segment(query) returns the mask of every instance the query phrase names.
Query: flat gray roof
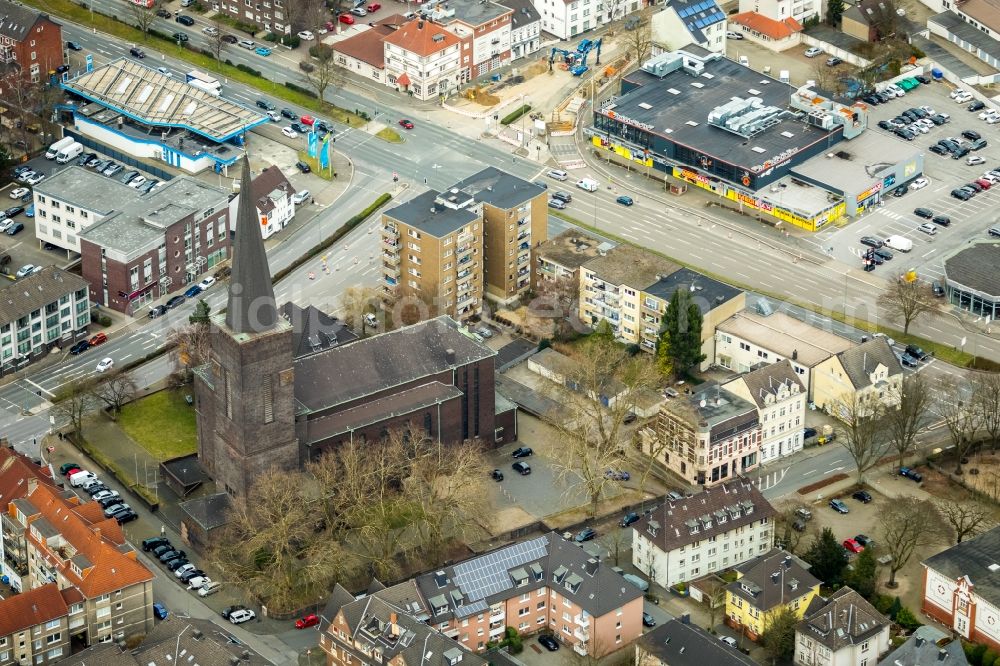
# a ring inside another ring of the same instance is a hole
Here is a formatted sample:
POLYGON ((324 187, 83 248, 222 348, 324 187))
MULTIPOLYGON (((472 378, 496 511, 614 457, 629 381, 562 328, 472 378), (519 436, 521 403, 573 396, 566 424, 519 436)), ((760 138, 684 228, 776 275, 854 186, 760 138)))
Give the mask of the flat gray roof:
POLYGON ((466 209, 453 209, 435 201, 443 194, 433 190, 429 190, 408 201, 386 211, 385 216, 399 221, 407 225, 421 230, 435 237, 441 238, 455 232, 464 226, 478 220, 479 216, 470 210, 466 209))
POLYGON ((839 196, 836 201, 830 201, 829 197, 834 193, 821 187, 806 183, 789 174, 757 191, 756 195, 760 198, 784 208, 790 209, 806 217, 813 217, 832 207, 842 200, 839 196))
POLYGON ((981 241, 970 246, 963 248, 945 260, 945 276, 947 281, 955 286, 973 290, 995 301, 1000 301, 1000 242, 992 241, 981 241))
POLYGON ((881 174, 891 170, 897 164, 915 157, 920 152, 910 147, 909 143, 895 136, 868 129, 853 139, 841 141, 827 153, 818 155, 792 167, 791 171, 836 188, 849 196, 865 190, 881 178, 881 174))
POLYGON ((100 103, 148 125, 182 127, 216 141, 222 142, 244 132, 254 126, 268 122, 265 115, 192 86, 184 81, 170 77, 134 60, 121 58, 63 83, 62 87, 84 98, 100 103))
POLYGON ((72 166, 47 178, 33 188, 36 193, 69 203, 79 208, 107 215, 126 203, 137 199, 142 195, 135 189, 127 186, 116 179, 107 177, 82 167, 72 166))
POLYGON ((446 25, 455 20, 460 20, 473 26, 477 26, 491 21, 513 10, 501 4, 485 0, 450 0, 446 2, 440 2, 432 9, 425 9, 428 16, 439 24, 446 25))
POLYGON ((849 340, 796 319, 782 312, 774 312, 766 317, 745 309, 717 325, 717 331, 728 333, 751 342, 784 358, 791 359, 794 354, 796 364, 808 367, 812 367, 833 355, 848 350, 854 343, 849 340))
POLYGON ((545 194, 546 190, 540 186, 494 167, 490 166, 450 187, 442 196, 445 196, 455 190, 467 193, 477 201, 487 203, 497 208, 504 209, 510 209, 528 202, 537 197, 545 194))

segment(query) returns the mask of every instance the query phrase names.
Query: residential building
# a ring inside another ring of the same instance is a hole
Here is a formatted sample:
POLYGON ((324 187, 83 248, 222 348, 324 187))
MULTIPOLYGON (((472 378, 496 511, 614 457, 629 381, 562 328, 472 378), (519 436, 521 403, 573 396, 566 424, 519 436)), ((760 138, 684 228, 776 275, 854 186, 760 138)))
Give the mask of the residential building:
POLYGON ((633 565, 655 582, 665 588, 737 566, 769 551, 772 547, 774 536, 772 519, 776 512, 750 480, 741 478, 704 488, 701 492, 679 500, 667 500, 632 526, 633 565))
POLYGON ((828 598, 816 597, 795 629, 794 665, 801 666, 874 666, 890 648, 890 631, 891 621, 851 588, 842 586, 828 598))
POLYGON ((803 27, 795 18, 788 17, 778 20, 753 11, 746 11, 728 17, 728 24, 729 30, 741 34, 747 39, 761 44, 774 51, 782 51, 800 44, 803 27))
POLYGON ((882 18, 876 0, 862 0, 853 4, 847 5, 841 17, 841 30, 846 34, 866 42, 874 42, 879 40, 878 24, 882 18))
POLYGON ((988 64, 995 70, 1000 70, 1000 16, 996 2, 992 0, 921 0, 933 11, 939 13, 927 19, 927 26, 931 34, 938 36, 970 53, 988 64))
POLYGON ((961 641, 942 631, 934 625, 922 625, 915 630, 902 645, 898 646, 886 659, 884 663, 894 665, 899 664, 903 666, 968 666, 968 661, 961 641))
MULTIPOLYGON (((25 496, 30 486, 43 484, 56 489, 50 466, 41 466, 26 455, 20 453, 10 446, 0 446, 0 501, 8 501, 25 496)), ((0 541, 0 575, 6 578, 7 584, 18 594, 26 588, 21 578, 28 576, 28 553, 24 530, 20 526, 6 511, 0 511, 0 533, 3 537, 0 541)))
MULTIPOLYGON (((358 659, 363 663, 372 663, 357 653, 358 627, 376 626, 375 636, 387 633, 393 624, 401 625, 395 634, 443 637, 455 648, 483 652, 488 642, 501 637, 509 625, 524 635, 546 630, 578 654, 599 658, 625 647, 641 635, 643 594, 638 588, 623 582, 618 574, 575 544, 554 533, 502 547, 374 593, 357 601, 343 592, 336 591, 324 616, 331 619, 320 646, 328 653, 328 664, 347 664, 358 659), (373 622, 369 614, 386 619, 373 622)), ((373 636, 363 636, 362 645, 373 643, 373 636)), ((382 654, 387 662, 391 655, 382 654)))
POLYGON ((581 231, 569 229, 540 244, 533 251, 536 266, 533 279, 533 290, 544 291, 544 282, 565 281, 573 284, 574 291, 580 283, 580 268, 591 259, 609 251, 615 247, 613 243, 595 238, 581 231))
POLYGON ((762 429, 756 405, 717 385, 704 386, 694 393, 686 393, 663 403, 653 422, 639 434, 643 452, 664 468, 672 472, 689 484, 711 486, 750 472, 758 466, 762 429))
MULTIPOLYGON (((477 440, 490 447, 515 437, 516 408, 499 410, 495 398, 494 367, 496 352, 464 333, 452 318, 441 315, 401 329, 352 342, 326 327, 332 318, 298 316, 293 308, 279 313, 252 199, 241 200, 237 216, 231 284, 226 311, 212 316, 210 361, 196 371, 195 392, 198 421, 198 462, 228 496, 244 498, 258 471, 272 467, 295 469, 345 441, 377 440, 390 428, 414 427, 443 444, 477 440)), ((218 525, 203 508, 209 502, 217 514, 219 498, 212 496, 184 503, 190 520, 207 535, 218 525)), ((249 165, 244 161, 244 187, 250 187, 249 165)))
POLYGON ((422 13, 430 20, 442 26, 461 40, 461 63, 463 82, 486 76, 492 71, 509 64, 511 60, 511 36, 513 9, 492 0, 431 0, 422 5, 422 13))
POLYGON ((482 218, 485 296, 504 304, 509 303, 531 290, 531 250, 547 240, 548 207, 546 189, 493 167, 489 167, 455 184, 442 196, 456 205, 460 204, 462 195, 472 197, 471 205, 479 205, 482 218))
MULTIPOLYGON (((386 45, 382 42, 385 37, 395 32, 397 26, 393 24, 390 17, 373 26, 369 29, 331 44, 334 61, 337 65, 353 73, 370 79, 382 85, 389 85, 385 75, 385 57, 386 45)), ((405 22, 400 15, 400 24, 405 22)))
POLYGON ((64 63, 61 27, 46 14, 26 5, 8 0, 0 0, 0 97, 6 105, 12 105, 19 96, 10 90, 26 82, 40 82, 64 63))
POLYGON ((48 177, 33 188, 33 204, 35 208, 36 237, 40 245, 49 244, 70 252, 80 253, 79 234, 120 209, 123 205, 136 202, 142 194, 113 178, 109 178, 82 167, 72 166, 48 177))
POLYGON ((291 16, 284 0, 265 0, 259 3, 246 0, 242 3, 238 0, 220 0, 217 11, 242 24, 258 26, 254 32, 262 31, 278 34, 292 34, 291 16))
POLYGON ((737 650, 720 641, 717 637, 690 622, 690 617, 686 614, 677 619, 673 619, 645 634, 636 643, 636 666, 756 666, 755 662, 737 650))
POLYGON ((1000 550, 1000 526, 966 540, 923 561, 924 570, 922 612, 966 640, 985 645, 996 651, 1000 649, 1000 569, 997 563, 997 554, 1000 550))
POLYGON ((808 399, 813 400, 813 384, 816 366, 836 354, 850 349, 854 343, 847 339, 815 327, 782 312, 773 312, 766 302, 758 302, 754 311, 744 310, 717 325, 715 339, 715 361, 721 367, 740 373, 748 372, 759 363, 775 363, 787 359, 807 390, 808 399))
POLYGON ((767 553, 736 567, 737 580, 726 586, 725 599, 725 623, 756 642, 769 627, 775 616, 787 609, 801 619, 812 601, 818 595, 821 581, 810 573, 806 564, 786 551, 775 548, 767 553))
POLYGON ((594 327, 602 320, 607 321, 620 341, 638 345, 646 352, 655 352, 662 316, 673 294, 680 289, 687 290, 702 314, 702 350, 706 357, 700 366, 703 370, 714 362, 714 339, 716 323, 724 320, 745 307, 745 294, 740 290, 693 271, 681 267, 646 250, 628 245, 621 245, 602 252, 585 263, 580 271, 579 301, 581 321, 594 327))
POLYGON ((725 54, 727 23, 725 14, 716 2, 711 0, 707 2, 695 0, 672 0, 659 7, 657 11, 650 16, 652 49, 652 55, 678 50, 692 44, 696 44, 708 51, 725 54))
MULTIPOLYGON (((251 194, 254 199, 262 236, 265 240, 286 227, 295 216, 295 205, 292 198, 296 191, 278 166, 273 165, 260 172, 251 182, 251 194)), ((234 220, 238 207, 239 193, 229 203, 229 218, 234 220)))
POLYGON ((500 4, 512 10, 510 32, 510 55, 512 61, 529 56, 541 49, 541 17, 530 0, 499 0, 500 4))
POLYGON ((647 5, 640 0, 575 0, 569 3, 562 0, 534 0, 536 9, 542 17, 542 30, 555 36, 560 40, 567 40, 613 21, 618 21, 631 14, 639 11, 647 5))
POLYGON ((802 449, 806 402, 806 391, 789 361, 785 359, 777 363, 762 366, 722 385, 724 389, 756 405, 761 428, 760 463, 765 464, 778 458, 790 455, 802 449))
POLYGON ((0 375, 13 372, 55 347, 66 350, 79 337, 86 334, 90 321, 90 305, 86 281, 73 274, 50 265, 38 272, 5 284, 0 292, 0 375))
POLYGON ((6 666, 16 664, 51 664, 71 653, 69 626, 69 603, 66 598, 74 599, 74 591, 71 587, 63 591, 53 582, 0 600, 0 664, 6 666))
POLYGON ((3 498, 5 512, 9 520, 3 521, 4 539, 24 540, 27 553, 27 574, 20 577, 23 593, 55 582, 68 608, 68 637, 87 645, 123 640, 148 633, 153 627, 153 572, 138 561, 137 553, 127 542, 121 526, 113 519, 105 518, 101 505, 92 501, 82 503, 76 495, 30 478, 26 490, 19 497, 3 498))
POLYGON ((462 61, 470 57, 462 50, 468 47, 459 36, 432 22, 421 19, 414 19, 400 26, 394 31, 381 38, 384 49, 384 73, 386 85, 411 94, 420 101, 446 96, 459 86, 468 81, 468 64, 462 61))
POLYGON ((869 340, 830 357, 816 366, 812 375, 814 389, 812 399, 816 406, 840 418, 848 418, 848 407, 852 405, 864 405, 870 401, 888 407, 898 406, 901 396, 904 373, 900 361, 884 336, 877 336, 869 340))
POLYGON ((824 4, 819 0, 739 0, 739 13, 754 12, 776 21, 782 21, 787 18, 793 19, 800 25, 813 18, 823 19, 825 11, 824 4))

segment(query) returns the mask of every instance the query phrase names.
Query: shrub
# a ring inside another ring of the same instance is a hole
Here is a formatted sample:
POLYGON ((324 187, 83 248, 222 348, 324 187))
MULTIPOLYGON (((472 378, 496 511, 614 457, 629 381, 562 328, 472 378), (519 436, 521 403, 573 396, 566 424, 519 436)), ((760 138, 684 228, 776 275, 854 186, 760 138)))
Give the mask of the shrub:
POLYGON ((266 41, 276 43, 279 41, 279 35, 273 32, 269 32, 265 34, 263 39, 266 41))
POLYGON ((332 48, 326 45, 321 43, 309 47, 308 52, 311 57, 321 60, 328 59, 332 56, 332 48))
POLYGON ((986 649, 983 654, 980 662, 981 666, 995 666, 998 660, 1000 660, 1000 654, 991 649, 986 649))
POLYGON ((626 353, 630 356, 635 356, 639 354, 641 350, 638 344, 629 344, 626 348, 626 353))
POLYGON ((504 125, 508 125, 517 120, 531 109, 531 104, 524 104, 501 119, 500 123, 504 125))
POLYGON ((298 48, 301 42, 300 38, 296 35, 284 35, 279 39, 280 43, 291 48, 298 48))
POLYGON ((106 315, 100 315, 99 320, 99 324, 103 327, 107 327, 111 326, 112 322, 110 316, 106 315))
POLYGON ((261 72, 250 67, 242 63, 238 63, 235 67, 239 70, 257 77, 262 77, 261 72))
POLYGON ((894 602, 893 596, 882 594, 877 594, 873 604, 880 613, 887 615, 894 602))
POLYGON ((963 642, 963 651, 964 649, 968 661, 971 666, 981 666, 983 658, 987 650, 986 646, 981 644, 976 644, 967 642, 963 642))
POLYGON ((900 608, 895 617, 895 622, 901 627, 909 631, 912 631, 923 625, 913 614, 907 607, 900 608))
POLYGON ((544 338, 539 342, 537 350, 542 351, 545 349, 551 348, 552 344, 550 339, 544 338))
POLYGON ((309 89, 291 82, 286 81, 284 85, 288 88, 295 91, 313 98, 317 98, 318 96, 315 91, 309 89))

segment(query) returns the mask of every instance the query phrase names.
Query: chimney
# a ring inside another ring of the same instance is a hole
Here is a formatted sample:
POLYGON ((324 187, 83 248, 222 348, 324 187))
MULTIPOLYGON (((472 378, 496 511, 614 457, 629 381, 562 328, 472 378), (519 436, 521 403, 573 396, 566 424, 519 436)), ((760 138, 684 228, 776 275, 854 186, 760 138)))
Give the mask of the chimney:
POLYGON ((29 477, 27 482, 28 488, 27 494, 31 494, 37 486, 37 477, 29 477))
POLYGON ((690 615, 689 613, 685 613, 681 615, 680 620, 682 624, 690 624, 690 615))
POLYGON ((454 350, 449 348, 445 350, 445 354, 446 360, 449 364, 454 364, 456 359, 456 355, 454 350))
POLYGON ((396 612, 392 612, 391 611, 389 620, 390 624, 395 625, 397 624, 397 616, 396 612))
POLYGON ((942 662, 946 660, 948 656, 948 653, 946 649, 943 648, 939 649, 937 661, 942 662))
POLYGON ((598 560, 594 558, 589 558, 584 566, 584 569, 587 574, 592 577, 596 574, 599 565, 598 560))
POLYGON ((918 635, 915 638, 915 644, 917 648, 919 648, 923 645, 924 641, 923 637, 922 637, 918 635))
POLYGON ((417 26, 418 30, 422 30, 424 24, 422 20, 419 20, 417 26))

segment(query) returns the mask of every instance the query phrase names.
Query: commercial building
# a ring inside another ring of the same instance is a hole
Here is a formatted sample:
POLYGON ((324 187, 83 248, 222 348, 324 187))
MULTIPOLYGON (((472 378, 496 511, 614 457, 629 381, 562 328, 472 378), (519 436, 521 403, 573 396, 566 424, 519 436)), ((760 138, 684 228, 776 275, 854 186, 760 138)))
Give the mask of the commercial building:
POLYGON ((760 463, 764 464, 801 450, 803 446, 803 433, 806 404, 806 389, 786 358, 778 363, 764 365, 722 385, 724 389, 756 405, 761 428, 760 463))
POLYGON ((874 666, 890 648, 890 633, 891 621, 877 610, 859 594, 849 587, 841 587, 828 598, 816 597, 808 608, 802 621, 795 627, 794 666, 874 666))
POLYGON ((840 418, 851 418, 848 407, 852 405, 880 404, 890 408, 898 406, 902 393, 903 369, 898 358, 885 337, 876 337, 828 358, 816 366, 812 375, 814 389, 812 399, 816 406, 840 418))
POLYGON ((187 176, 181 176, 165 182, 146 194, 82 167, 72 166, 47 179, 34 190, 36 213, 36 234, 40 243, 50 243, 80 256, 82 277, 90 284, 90 297, 94 302, 132 315, 150 301, 176 290, 181 290, 227 257, 230 242, 229 203, 227 190, 187 176))
POLYGON ((960 309, 989 320, 1000 320, 1000 277, 995 269, 1000 263, 1000 242, 991 240, 977 242, 969 246, 962 247, 946 258, 944 262, 944 283, 948 301, 960 309))
POLYGON ((706 488, 690 497, 666 501, 632 526, 633 564, 653 581, 665 588, 737 566, 769 551, 773 543, 773 516, 777 513, 750 480, 741 478, 706 488))
POLYGON ((965 640, 986 645, 995 651, 1000 650, 1000 569, 997 562, 997 554, 1000 550, 1000 526, 966 540, 923 561, 924 572, 921 611, 943 625, 965 640))
POLYGON ((812 18, 823 18, 825 7, 821 0, 740 0, 739 7, 739 12, 756 12, 771 19, 780 21, 786 18, 790 18, 801 24, 812 18))
POLYGON ((685 614, 681 618, 672 620, 643 635, 636 643, 636 666, 755 666, 755 662, 737 650, 720 641, 718 637, 691 623, 689 616, 685 614))
MULTIPOLYGON (((260 172, 251 182, 251 195, 254 199, 262 236, 266 240, 286 227, 295 216, 295 204, 292 198, 296 191, 278 166, 273 165, 260 172)), ((240 195, 238 194, 229 201, 229 219, 235 219, 240 195)))
POLYGON ((48 15, 28 6, 8 0, 0 0, 0 97, 7 106, 19 97, 9 91, 24 82, 39 82, 64 63, 64 51, 60 25, 52 20, 48 15))
POLYGON ((59 268, 51 266, 11 283, 9 281, 0 292, 0 375, 11 373, 56 347, 67 350, 77 338, 86 334, 90 321, 90 305, 86 281, 59 268))
POLYGON ((652 55, 678 50, 692 44, 699 46, 709 52, 725 53, 727 23, 725 14, 714 0, 679 0, 661 5, 650 17, 652 48, 652 55))
POLYGON ((191 85, 133 59, 121 58, 62 83, 62 88, 79 102, 69 106, 72 111, 74 129, 79 139, 102 147, 103 152, 121 152, 140 160, 162 162, 174 168, 194 174, 211 168, 222 173, 242 155, 246 133, 255 127, 271 122, 266 115, 191 85))
POLYGON ((801 620, 812 601, 818 594, 821 581, 810 573, 806 564, 786 551, 775 548, 767 553, 736 567, 737 580, 727 585, 725 589, 725 623, 755 641, 759 640, 778 614, 788 609, 801 620))
POLYGON ((761 363, 773 364, 787 359, 806 390, 812 400, 815 367, 837 353, 845 351, 854 345, 851 341, 808 324, 782 312, 774 312, 766 302, 759 302, 754 310, 744 310, 717 325, 715 339, 715 357, 717 365, 743 374, 761 363))
POLYGON ((694 393, 686 393, 664 403, 652 423, 640 433, 642 450, 664 468, 672 472, 689 484, 712 486, 745 474, 758 466, 762 431, 757 410, 754 404, 716 385, 704 387, 694 393))

